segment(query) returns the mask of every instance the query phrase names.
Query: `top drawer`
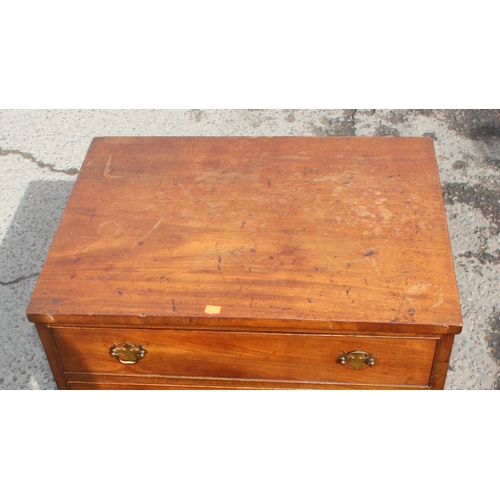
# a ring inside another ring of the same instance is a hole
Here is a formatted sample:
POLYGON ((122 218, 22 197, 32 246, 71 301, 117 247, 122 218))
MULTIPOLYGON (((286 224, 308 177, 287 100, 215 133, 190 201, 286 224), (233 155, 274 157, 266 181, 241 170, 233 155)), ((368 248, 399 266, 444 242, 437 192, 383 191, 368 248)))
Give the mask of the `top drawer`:
POLYGON ((216 377, 245 379, 393 385, 429 386, 438 338, 420 338, 302 334, 208 331, 153 330, 117 328, 79 328, 54 326, 50 328, 57 349, 64 372, 201 377, 216 377), (143 346, 147 351, 143 359, 135 364, 123 364, 109 354, 111 346, 126 342, 143 346), (356 350, 372 353, 376 359, 374 366, 357 369, 339 364, 338 357, 342 353, 356 350))

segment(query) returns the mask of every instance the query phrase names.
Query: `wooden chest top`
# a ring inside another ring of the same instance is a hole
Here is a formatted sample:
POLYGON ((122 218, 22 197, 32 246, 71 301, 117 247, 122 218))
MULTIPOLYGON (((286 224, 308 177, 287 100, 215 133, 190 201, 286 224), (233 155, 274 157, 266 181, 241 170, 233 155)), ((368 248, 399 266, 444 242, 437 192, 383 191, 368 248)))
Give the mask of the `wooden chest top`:
POLYGON ((111 137, 93 139, 27 310, 30 320, 39 323, 102 325, 129 325, 244 329, 277 329, 289 331, 360 331, 437 333, 458 333, 461 329, 461 315, 441 190, 432 139, 420 138, 258 137, 111 137))

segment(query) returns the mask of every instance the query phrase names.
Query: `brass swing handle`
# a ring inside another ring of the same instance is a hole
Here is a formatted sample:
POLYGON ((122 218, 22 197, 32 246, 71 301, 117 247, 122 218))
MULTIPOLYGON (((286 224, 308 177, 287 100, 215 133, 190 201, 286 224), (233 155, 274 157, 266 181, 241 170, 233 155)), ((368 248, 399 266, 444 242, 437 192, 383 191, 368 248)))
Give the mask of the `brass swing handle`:
POLYGON ((337 357, 337 362, 344 366, 348 365, 352 367, 357 370, 365 366, 373 367, 376 361, 376 357, 372 353, 368 353, 358 350, 357 350, 346 353, 345 351, 337 357))
POLYGON ((143 358, 147 354, 147 350, 141 345, 137 345, 127 342, 118 345, 115 343, 111 346, 109 350, 109 354, 123 364, 135 364, 143 358))

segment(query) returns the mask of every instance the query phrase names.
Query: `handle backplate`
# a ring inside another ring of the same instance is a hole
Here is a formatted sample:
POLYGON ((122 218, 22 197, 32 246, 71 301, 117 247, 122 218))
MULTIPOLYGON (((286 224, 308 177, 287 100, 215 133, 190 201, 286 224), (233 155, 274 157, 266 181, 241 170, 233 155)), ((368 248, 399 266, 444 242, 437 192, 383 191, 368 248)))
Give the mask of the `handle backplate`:
POLYGON ((337 362, 344 366, 350 366, 356 370, 357 370, 366 366, 373 367, 376 361, 376 357, 372 353, 368 353, 358 350, 347 352, 343 351, 337 358, 337 362))
POLYGON ((109 354, 123 364, 135 364, 142 359, 146 355, 147 351, 142 345, 136 345, 129 342, 118 344, 114 343, 109 350, 109 354))

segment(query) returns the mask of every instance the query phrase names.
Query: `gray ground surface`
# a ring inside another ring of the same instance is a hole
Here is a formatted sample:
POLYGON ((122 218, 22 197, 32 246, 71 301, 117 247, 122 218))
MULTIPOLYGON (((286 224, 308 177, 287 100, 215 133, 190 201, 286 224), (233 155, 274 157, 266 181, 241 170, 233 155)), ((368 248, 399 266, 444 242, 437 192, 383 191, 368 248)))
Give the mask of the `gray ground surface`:
POLYGON ((440 171, 464 319, 463 332, 456 338, 446 385, 447 389, 499 389, 500 337, 500 299, 499 295, 500 241, 500 112, 496 110, 169 110, 35 110, 0 110, 0 389, 56 389, 36 328, 26 320, 25 310, 72 186, 91 140, 94 136, 123 135, 285 135, 433 136, 440 171))

